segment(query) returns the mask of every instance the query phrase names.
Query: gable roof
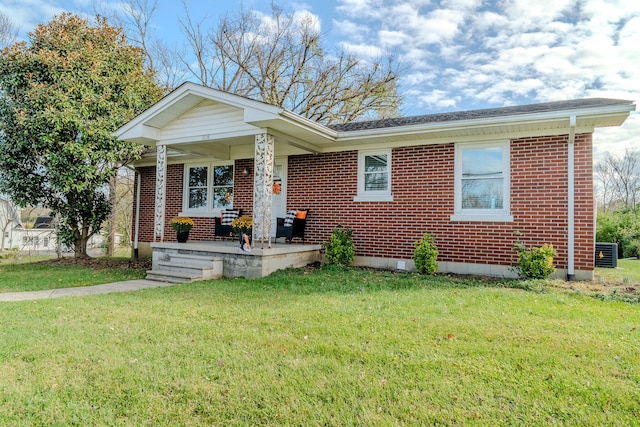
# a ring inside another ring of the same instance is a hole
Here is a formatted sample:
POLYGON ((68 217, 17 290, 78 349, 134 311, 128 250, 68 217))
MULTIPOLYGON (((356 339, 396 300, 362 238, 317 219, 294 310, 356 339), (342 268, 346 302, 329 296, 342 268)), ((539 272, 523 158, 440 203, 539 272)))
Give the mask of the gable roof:
POLYGON ((624 105, 628 105, 633 101, 603 98, 589 98, 584 99, 550 102, 534 104, 494 108, 432 114, 402 117, 377 120, 328 125, 332 129, 343 132, 394 127, 443 122, 449 122, 467 120, 473 120, 514 116, 536 113, 545 113, 588 109, 624 105))
POLYGON ((215 158, 225 160, 253 157, 254 151, 254 138, 256 134, 269 133, 276 137, 276 150, 282 155, 344 151, 363 148, 395 147, 449 142, 490 140, 521 137, 566 134, 572 126, 575 133, 591 133, 597 127, 620 126, 635 108, 633 101, 602 98, 596 98, 434 114, 341 124, 326 126, 279 107, 192 83, 186 82, 114 133, 120 139, 152 146, 163 144, 171 149, 171 156, 178 155, 215 158))

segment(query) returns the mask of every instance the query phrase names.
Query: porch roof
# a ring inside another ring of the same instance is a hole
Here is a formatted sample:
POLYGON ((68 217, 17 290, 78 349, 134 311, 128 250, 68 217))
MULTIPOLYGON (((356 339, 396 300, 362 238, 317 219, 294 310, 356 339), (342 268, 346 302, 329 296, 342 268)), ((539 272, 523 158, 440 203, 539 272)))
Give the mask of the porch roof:
POLYGON ((226 160, 253 157, 254 139, 256 134, 268 132, 276 137, 276 154, 283 155, 344 151, 366 147, 375 148, 462 141, 475 141, 491 139, 561 134, 570 132, 570 117, 576 116, 575 133, 592 132, 597 127, 620 126, 635 108, 634 101, 599 98, 554 102, 498 108, 445 113, 325 126, 279 107, 188 82, 175 89, 164 98, 116 131, 114 135, 121 139, 151 146, 165 144, 173 156, 213 157, 226 160))

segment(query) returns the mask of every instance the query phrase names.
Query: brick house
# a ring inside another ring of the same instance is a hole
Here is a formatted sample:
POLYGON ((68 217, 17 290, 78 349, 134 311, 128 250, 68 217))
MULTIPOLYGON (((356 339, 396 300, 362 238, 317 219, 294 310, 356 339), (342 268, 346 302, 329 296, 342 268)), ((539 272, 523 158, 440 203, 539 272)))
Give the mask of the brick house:
POLYGON ((282 217, 290 209, 309 209, 305 243, 318 245, 327 239, 338 224, 351 228, 356 248, 356 264, 412 270, 413 243, 426 231, 435 236, 439 252, 439 271, 512 277, 513 245, 517 238, 532 247, 551 242, 559 254, 555 261, 559 276, 586 280, 593 278, 595 222, 592 163, 592 137, 595 127, 620 126, 635 108, 633 101, 610 99, 587 99, 323 126, 280 108, 187 82, 116 132, 118 138, 153 147, 136 165, 139 203, 136 219, 137 244, 141 254, 149 254, 155 243, 176 241, 168 220, 177 215, 191 216, 196 223, 190 240, 206 242, 214 240, 214 217, 230 205, 254 216, 253 243, 265 249, 284 246, 280 243, 270 246, 276 217, 282 217), (271 192, 274 181, 282 184, 279 195, 271 192))

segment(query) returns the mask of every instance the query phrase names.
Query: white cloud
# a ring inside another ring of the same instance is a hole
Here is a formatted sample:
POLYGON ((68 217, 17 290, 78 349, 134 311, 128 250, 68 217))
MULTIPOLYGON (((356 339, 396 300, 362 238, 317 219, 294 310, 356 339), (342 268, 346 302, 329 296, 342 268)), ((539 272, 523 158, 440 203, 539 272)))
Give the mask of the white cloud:
MULTIPOLYGON (((360 35, 366 34, 366 38, 356 38, 363 54, 372 52, 371 46, 378 45, 383 53, 398 53, 408 69, 403 80, 408 111, 413 114, 455 109, 465 109, 590 97, 607 97, 640 100, 640 3, 627 0, 505 0, 498 2, 483 2, 479 0, 443 0, 439 3, 426 1, 372 0, 341 0, 336 10, 350 21, 360 35)), ((617 138, 631 143, 640 133, 639 113, 634 113, 621 129, 609 129, 596 133, 596 146, 618 147, 613 141, 617 138)))
POLYGON ((355 22, 346 19, 344 20, 333 20, 333 29, 336 34, 342 37, 347 40, 351 41, 360 42, 366 38, 369 33, 369 29, 367 26, 359 24, 355 22))
POLYGON ((446 92, 441 90, 433 90, 428 93, 420 95, 418 98, 419 102, 428 106, 435 107, 443 109, 448 109, 455 106, 460 100, 458 96, 454 99, 447 97, 450 95, 446 92))
POLYGON ((376 58, 380 57, 382 52, 380 48, 376 45, 364 44, 352 44, 345 42, 340 43, 340 45, 344 50, 366 60, 372 58, 376 58))
POLYGON ((38 0, 4 0, 0 5, 0 11, 6 14, 18 28, 20 33, 20 38, 25 38, 27 33, 33 30, 36 25, 50 21, 53 16, 61 14, 64 10, 70 10, 58 6, 56 1, 38 0))
POLYGON ((510 0, 502 3, 502 9, 505 16, 510 23, 522 31, 527 31, 538 28, 545 23, 551 22, 560 18, 567 13, 572 13, 578 6, 574 0, 510 0))

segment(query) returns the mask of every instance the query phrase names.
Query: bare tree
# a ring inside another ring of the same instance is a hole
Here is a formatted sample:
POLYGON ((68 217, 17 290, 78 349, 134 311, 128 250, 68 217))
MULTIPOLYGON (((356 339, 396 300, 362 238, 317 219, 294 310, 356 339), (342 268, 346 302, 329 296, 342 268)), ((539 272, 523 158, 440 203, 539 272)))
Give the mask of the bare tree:
POLYGON ((614 178, 610 163, 605 161, 603 160, 595 164, 594 167, 595 191, 598 202, 598 209, 603 212, 607 212, 612 208, 614 208, 616 196, 614 189, 614 178))
POLYGON ((107 3, 100 1, 94 4, 95 13, 106 17, 114 25, 122 28, 127 36, 129 42, 143 50, 148 67, 154 70, 158 85, 169 91, 175 88, 184 81, 187 73, 183 67, 181 57, 177 49, 160 38, 156 36, 153 21, 159 6, 159 0, 130 0, 119 3, 107 3))
POLYGON ((131 244, 131 232, 133 220, 134 190, 134 172, 125 168, 119 173, 115 208, 116 216, 116 232, 121 235, 120 244, 122 246, 131 244))
POLYGON ((397 90, 398 74, 392 58, 365 61, 344 50, 327 55, 321 45, 321 34, 312 15, 306 14, 285 13, 274 3, 270 17, 254 11, 241 10, 237 16, 228 15, 222 18, 216 28, 205 29, 202 21, 194 23, 187 10, 185 19, 180 21, 191 51, 183 63, 201 84, 282 107, 313 120, 326 124, 345 122, 356 120, 393 117, 397 115, 400 102, 400 97, 397 90))
POLYGON ((18 28, 5 13, 0 12, 0 48, 3 48, 13 44, 17 40, 18 32, 18 28))
POLYGON ((131 241, 131 231, 133 218, 134 174, 130 169, 124 167, 119 170, 117 175, 111 181, 109 186, 110 194, 110 201, 112 205, 112 211, 108 221, 107 228, 108 232, 107 241, 107 256, 114 256, 117 242, 121 246, 130 245, 131 241), (116 234, 120 234, 120 240, 116 239, 116 234))
POLYGON ((635 213, 640 195, 640 152, 631 148, 627 147, 624 153, 621 157, 615 156, 608 152, 604 154, 603 158, 595 165, 596 180, 604 197, 602 201, 605 208, 617 204, 632 209, 635 213))

